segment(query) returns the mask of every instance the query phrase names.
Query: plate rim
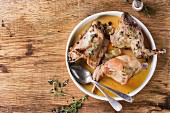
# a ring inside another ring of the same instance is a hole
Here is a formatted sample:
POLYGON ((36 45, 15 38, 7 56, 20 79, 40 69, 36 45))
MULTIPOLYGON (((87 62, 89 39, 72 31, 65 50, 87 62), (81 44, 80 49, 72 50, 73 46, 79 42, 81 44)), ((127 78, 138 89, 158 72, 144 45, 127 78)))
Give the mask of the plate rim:
MULTIPOLYGON (((86 94, 94 98, 101 100, 106 100, 106 101, 108 100, 104 97, 94 94, 87 90, 80 84, 76 81, 76 80, 72 75, 69 68, 68 59, 67 55, 68 53, 71 41, 71 40, 78 29, 82 26, 91 21, 101 16, 107 15, 118 16, 120 17, 121 16, 123 12, 117 11, 105 11, 107 12, 103 12, 92 14, 94 15, 89 16, 84 19, 79 23, 76 26, 71 33, 69 37, 67 42, 66 49, 65 57, 67 70, 71 78, 78 88, 86 94)), ((152 61, 149 73, 148 75, 142 84, 137 88, 133 91, 128 94, 129 96, 133 96, 140 92, 146 85, 150 80, 153 75, 154 74, 157 62, 157 55, 154 55, 152 61)), ((156 49, 156 47, 155 43, 151 34, 144 24, 138 19, 131 15, 135 20, 141 27, 142 29, 149 38, 150 44, 151 42, 151 47, 152 49, 156 49)), ((123 100, 122 98, 118 97, 114 97, 115 100, 123 100)))

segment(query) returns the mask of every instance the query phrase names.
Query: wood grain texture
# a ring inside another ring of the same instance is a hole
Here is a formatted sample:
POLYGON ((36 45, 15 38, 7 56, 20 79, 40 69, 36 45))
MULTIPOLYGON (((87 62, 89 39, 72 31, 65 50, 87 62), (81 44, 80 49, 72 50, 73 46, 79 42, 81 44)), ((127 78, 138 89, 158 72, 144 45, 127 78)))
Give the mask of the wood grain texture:
MULTIPOLYGON (((131 104, 124 102, 119 102, 123 105, 123 109, 120 113, 170 113, 170 36, 170 0, 144 0, 144 2, 156 9, 157 13, 149 18, 144 16, 143 13, 134 12, 131 7, 131 5, 125 3, 124 0, 49 0, 0 0, 0 23, 4 24, 6 27, 0 25, 0 101, 0 113, 49 113, 52 108, 67 104, 66 100, 69 100, 69 97, 55 95, 48 93, 51 88, 47 81, 50 79, 58 79, 62 81, 69 78, 70 80, 69 85, 64 89, 71 94, 79 98, 83 97, 84 95, 75 85, 71 80, 67 71, 65 63, 65 48, 69 35, 75 26, 83 19, 92 14, 104 11, 116 10, 129 12, 140 20, 147 26, 155 41, 157 48, 164 48, 167 50, 167 54, 159 56, 156 70, 152 78, 145 88, 134 97, 135 101, 131 104)), ((89 100, 85 102, 79 112, 82 113, 113 113, 115 112, 107 102, 94 99, 90 97, 89 100)))

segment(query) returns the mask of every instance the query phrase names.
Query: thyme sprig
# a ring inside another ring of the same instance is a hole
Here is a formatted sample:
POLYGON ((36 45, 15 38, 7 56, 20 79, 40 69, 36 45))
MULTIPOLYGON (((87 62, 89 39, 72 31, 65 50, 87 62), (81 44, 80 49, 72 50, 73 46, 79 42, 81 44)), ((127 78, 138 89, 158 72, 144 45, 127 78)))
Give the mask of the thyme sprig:
POLYGON ((55 93, 62 96, 66 96, 64 95, 71 96, 72 98, 72 102, 68 107, 64 106, 61 107, 57 109, 55 108, 51 110, 51 112, 56 113, 69 113, 74 112, 74 113, 78 112, 78 109, 81 108, 83 101, 89 99, 87 98, 89 97, 85 96, 82 98, 76 101, 74 96, 73 96, 62 91, 62 88, 66 86, 68 84, 69 80, 69 79, 63 82, 59 82, 58 80, 50 80, 47 82, 51 85, 53 85, 53 87, 50 91, 51 93, 55 93))
POLYGON ((68 84, 69 80, 68 78, 67 80, 62 83, 57 80, 48 80, 49 84, 52 85, 57 84, 59 88, 60 87, 64 87, 68 84))
POLYGON ((65 95, 72 96, 62 91, 62 87, 64 87, 68 84, 69 80, 70 79, 67 80, 62 83, 57 80, 48 80, 48 83, 51 85, 53 85, 53 87, 50 91, 50 93, 53 93, 63 96, 65 95))
POLYGON ((153 8, 148 6, 149 5, 144 4, 143 9, 143 11, 145 15, 146 16, 150 17, 152 13, 153 14, 156 12, 153 8))
POLYGON ((82 107, 82 105, 83 101, 88 99, 87 95, 86 97, 85 95, 84 97, 80 99, 77 101, 73 100, 73 104, 72 102, 68 107, 64 106, 60 107, 61 108, 55 109, 55 108, 51 110, 53 113, 67 113, 74 112, 74 113, 78 112, 78 109, 82 107))
MULTIPOLYGON (((151 7, 145 4, 143 4, 143 8, 142 11, 145 15, 146 16, 151 17, 152 14, 155 14, 156 10, 155 10, 151 7)), ((126 3, 131 4, 129 1, 130 0, 125 0, 126 3)))

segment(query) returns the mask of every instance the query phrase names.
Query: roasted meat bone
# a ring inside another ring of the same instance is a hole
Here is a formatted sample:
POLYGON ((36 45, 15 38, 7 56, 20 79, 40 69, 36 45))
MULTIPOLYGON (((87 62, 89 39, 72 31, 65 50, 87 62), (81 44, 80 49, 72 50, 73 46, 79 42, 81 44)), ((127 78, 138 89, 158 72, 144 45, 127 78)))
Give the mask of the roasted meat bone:
POLYGON ((107 75, 106 76, 110 77, 118 82, 122 84, 126 84, 129 79, 135 74, 141 71, 142 70, 146 69, 148 68, 148 64, 146 63, 141 63, 136 59, 138 58, 126 55, 121 55, 123 56, 119 56, 115 58, 113 58, 109 60, 103 64, 99 65, 95 70, 93 74, 93 80, 99 81, 97 80, 100 80, 103 76, 107 75))
POLYGON ((115 33, 110 35, 110 40, 112 44, 114 47, 123 48, 131 48, 132 50, 132 51, 137 58, 147 58, 153 55, 157 54, 161 54, 166 53, 166 51, 165 49, 161 49, 151 50, 145 48, 144 43, 144 37, 143 35, 140 27, 132 17, 126 12, 124 12, 121 17, 121 18, 119 22, 118 28, 115 29, 115 33))
POLYGON ((82 35, 80 35, 80 37, 76 44, 72 47, 70 48, 70 52, 68 53, 69 61, 70 62, 74 62, 81 58, 87 59, 87 63, 90 67, 95 68, 98 66, 106 51, 108 47, 109 42, 110 41, 105 38, 104 33, 105 28, 101 22, 99 21, 93 21, 92 24, 86 32, 82 35))

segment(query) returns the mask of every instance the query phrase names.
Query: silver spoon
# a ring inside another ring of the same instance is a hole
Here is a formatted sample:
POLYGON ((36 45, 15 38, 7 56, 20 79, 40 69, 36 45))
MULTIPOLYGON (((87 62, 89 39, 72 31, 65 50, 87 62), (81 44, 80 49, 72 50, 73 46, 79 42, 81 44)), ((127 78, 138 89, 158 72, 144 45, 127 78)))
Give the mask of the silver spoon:
POLYGON ((126 101, 131 103, 133 101, 132 97, 126 94, 120 92, 108 87, 93 80, 92 79, 91 74, 88 70, 83 67, 79 65, 77 66, 76 64, 75 66, 71 66, 71 70, 73 73, 76 79, 78 79, 79 82, 83 83, 87 83, 92 82, 99 86, 100 86, 110 91, 120 97, 126 101))
POLYGON ((89 75, 90 72, 88 71, 84 71, 83 67, 79 66, 71 66, 70 69, 73 74, 73 75, 77 81, 83 84, 86 84, 91 82, 92 83, 101 91, 108 100, 110 104, 116 111, 120 111, 122 109, 122 105, 113 98, 112 98, 105 93, 96 83, 92 78, 90 73, 89 75))

